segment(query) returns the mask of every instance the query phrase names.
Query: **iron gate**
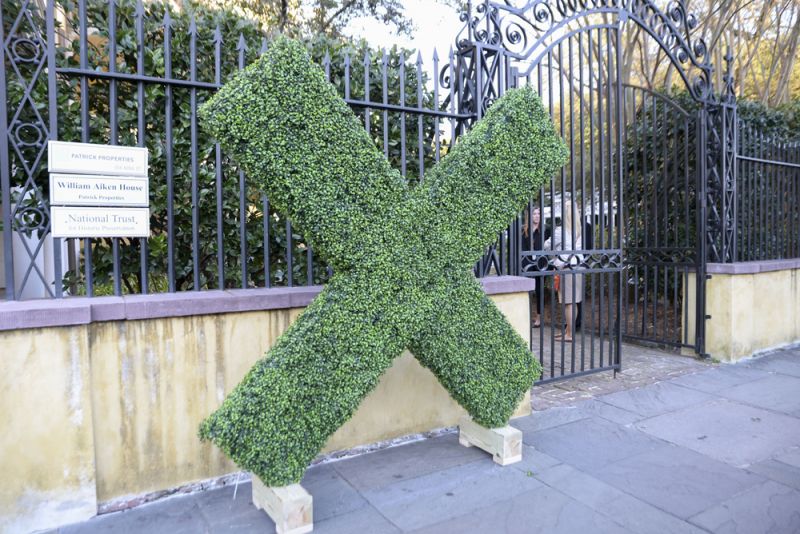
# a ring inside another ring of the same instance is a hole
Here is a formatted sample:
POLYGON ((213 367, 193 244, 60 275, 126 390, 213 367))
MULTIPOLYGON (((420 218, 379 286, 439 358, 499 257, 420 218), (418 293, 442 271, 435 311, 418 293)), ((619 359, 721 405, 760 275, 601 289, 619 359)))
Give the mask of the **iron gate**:
POLYGON ((702 40, 689 40, 694 21, 682 2, 673 2, 665 13, 649 1, 575 2, 540 0, 521 2, 482 2, 469 12, 459 42, 459 64, 464 81, 459 94, 463 109, 474 110, 477 117, 510 86, 531 85, 537 90, 571 153, 569 161, 546 187, 535 193, 529 206, 499 239, 476 269, 479 275, 516 274, 537 279, 537 290, 531 293, 531 348, 543 365, 542 383, 621 367, 621 343, 624 338, 675 347, 687 346, 703 354, 703 325, 686 328, 687 323, 703 317, 705 222, 703 178, 708 164, 716 165, 718 151, 708 155, 705 135, 711 116, 710 65, 702 60, 706 52, 702 40), (628 83, 622 76, 621 44, 624 33, 634 26, 643 29, 660 46, 683 79, 697 111, 688 111, 666 96, 628 83))

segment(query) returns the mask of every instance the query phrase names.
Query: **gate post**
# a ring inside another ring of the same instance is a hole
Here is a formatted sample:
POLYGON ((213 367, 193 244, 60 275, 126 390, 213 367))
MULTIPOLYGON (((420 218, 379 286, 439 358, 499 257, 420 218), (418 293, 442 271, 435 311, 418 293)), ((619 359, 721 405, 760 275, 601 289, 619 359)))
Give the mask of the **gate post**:
POLYGON ((696 232, 695 287, 694 331, 695 335, 694 343, 696 353, 701 356, 705 356, 705 296, 706 268, 708 260, 708 245, 713 243, 714 237, 711 229, 707 227, 709 214, 708 209, 709 203, 714 203, 714 195, 709 190, 708 170, 709 152, 708 126, 711 119, 707 104, 703 103, 697 115, 696 162, 697 171, 696 232))
POLYGON ((738 257, 737 252, 737 167, 736 162, 738 125, 737 114, 737 107, 732 75, 733 55, 729 46, 725 55, 726 67, 723 79, 725 86, 721 97, 722 141, 721 154, 722 180, 723 225, 722 261, 726 263, 736 261, 738 257))
POLYGON ((728 263, 736 261, 736 228, 737 224, 736 201, 736 167, 737 110, 731 70, 733 57, 729 48, 726 57, 726 69, 724 77, 725 87, 718 97, 710 95, 710 101, 703 104, 708 106, 707 130, 700 141, 706 148, 706 171, 703 176, 707 177, 707 186, 709 215, 708 226, 708 253, 705 261, 728 263))
POLYGON ((723 81, 725 85, 721 94, 717 97, 711 96, 704 102, 698 116, 697 145, 698 193, 696 289, 695 344, 698 355, 705 356, 705 321, 711 318, 706 313, 706 299, 705 288, 708 277, 706 267, 708 262, 730 263, 737 260, 737 167, 736 163, 738 123, 736 98, 733 85, 732 66, 733 57, 729 46, 725 57, 726 65, 723 81))

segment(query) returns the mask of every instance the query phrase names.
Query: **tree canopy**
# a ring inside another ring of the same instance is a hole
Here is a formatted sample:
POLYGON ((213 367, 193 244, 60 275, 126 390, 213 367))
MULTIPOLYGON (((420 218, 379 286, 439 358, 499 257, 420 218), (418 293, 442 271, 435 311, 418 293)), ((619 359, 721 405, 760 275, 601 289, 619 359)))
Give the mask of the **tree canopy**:
MULTIPOLYGON (((335 37, 342 37, 348 24, 357 18, 370 18, 380 21, 399 34, 411 35, 413 28, 412 20, 405 11, 402 0, 214 0, 219 6, 240 8, 245 14, 256 17, 267 29, 294 36, 306 36, 320 34, 335 37)), ((442 3, 455 7, 457 3, 453 0, 436 0, 442 3)))

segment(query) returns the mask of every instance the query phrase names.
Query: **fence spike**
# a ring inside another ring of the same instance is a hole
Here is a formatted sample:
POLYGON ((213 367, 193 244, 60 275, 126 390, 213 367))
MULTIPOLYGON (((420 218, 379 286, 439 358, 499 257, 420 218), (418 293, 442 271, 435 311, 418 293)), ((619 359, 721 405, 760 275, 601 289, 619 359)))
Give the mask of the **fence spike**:
POLYGON ((166 28, 171 28, 172 26, 173 21, 170 14, 170 10, 168 6, 166 10, 165 8, 165 14, 164 16, 162 25, 166 28))
POLYGON ((197 34, 197 28, 195 15, 194 12, 191 16, 190 20, 190 24, 188 30, 188 34, 191 36, 196 36, 197 34))
POLYGON ((263 55, 268 49, 268 42, 266 37, 262 37, 261 49, 260 50, 260 55, 263 55))
POLYGON ((144 7, 142 1, 143 0, 137 0, 134 12, 134 17, 138 20, 143 18, 145 13, 144 7))
POLYGON ((222 43, 223 40, 221 30, 219 25, 218 24, 215 28, 213 35, 213 43, 217 44, 222 43))
POLYGON ((242 51, 247 50, 248 47, 245 39, 243 33, 240 33, 236 49, 238 51, 242 51))

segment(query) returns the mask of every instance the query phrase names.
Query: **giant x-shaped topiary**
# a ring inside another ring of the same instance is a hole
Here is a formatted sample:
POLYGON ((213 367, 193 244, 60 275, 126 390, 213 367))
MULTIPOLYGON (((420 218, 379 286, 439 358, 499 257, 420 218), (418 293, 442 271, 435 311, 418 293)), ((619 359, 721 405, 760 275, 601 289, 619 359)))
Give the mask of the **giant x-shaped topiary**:
POLYGON ((469 269, 539 186, 563 164, 567 152, 533 90, 510 90, 413 189, 376 148, 370 136, 298 42, 280 38, 259 60, 230 81, 201 110, 201 119, 225 149, 303 233, 313 249, 333 267, 335 274, 324 289, 201 427, 200 436, 217 444, 241 467, 252 471, 268 485, 296 483, 330 436, 348 420, 391 363, 406 347, 433 373, 454 398, 481 426, 504 426, 541 369, 524 342, 487 297, 469 269))

